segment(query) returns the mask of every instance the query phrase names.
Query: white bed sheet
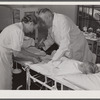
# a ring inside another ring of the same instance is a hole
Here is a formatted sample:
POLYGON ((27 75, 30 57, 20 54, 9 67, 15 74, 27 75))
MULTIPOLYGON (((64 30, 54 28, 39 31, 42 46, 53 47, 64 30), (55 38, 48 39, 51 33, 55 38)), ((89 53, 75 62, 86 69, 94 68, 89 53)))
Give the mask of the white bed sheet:
MULTIPOLYGON (((99 73, 91 74, 86 74, 88 75, 84 74, 74 74, 70 75, 72 74, 68 75, 65 75, 63 79, 68 81, 80 87, 85 89, 86 90, 100 90, 100 71, 99 73)), ((98 67, 100 67, 100 64, 97 64, 98 67)))
POLYGON ((50 74, 50 70, 47 69, 50 67, 47 67, 47 64, 41 64, 43 63, 39 64, 25 63, 31 67, 29 68, 37 72, 50 77, 53 79, 58 81, 59 82, 60 82, 66 86, 68 86, 72 88, 78 90, 76 89, 81 90, 79 89, 84 90, 100 90, 100 73, 92 74, 86 74, 88 75, 79 73, 75 74, 69 74, 57 76, 56 77, 53 73, 52 75, 52 71, 50 74))
POLYGON ((86 74, 88 75, 84 74, 79 74, 65 75, 63 78, 63 79, 70 82, 79 87, 83 88, 85 90, 100 90, 100 71, 99 73, 93 74, 86 74))
POLYGON ((47 66, 43 66, 45 65, 41 63, 42 64, 34 64, 34 65, 30 62, 24 62, 26 66, 27 64, 29 66, 31 70, 35 71, 49 78, 53 79, 53 80, 62 84, 65 86, 66 86, 74 90, 82 90, 84 89, 80 87, 76 85, 75 85, 68 81, 65 81, 67 80, 63 78, 66 77, 64 75, 56 76, 51 74, 49 70, 48 72, 48 67, 47 66))

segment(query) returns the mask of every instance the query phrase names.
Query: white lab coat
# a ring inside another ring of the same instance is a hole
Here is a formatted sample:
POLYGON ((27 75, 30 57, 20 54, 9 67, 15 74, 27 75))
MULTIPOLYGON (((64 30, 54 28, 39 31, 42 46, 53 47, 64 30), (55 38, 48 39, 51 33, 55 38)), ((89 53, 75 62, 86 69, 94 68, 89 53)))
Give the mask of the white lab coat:
POLYGON ((52 28, 50 29, 51 31, 52 32, 48 34, 50 35, 44 43, 46 47, 46 49, 52 44, 55 42, 59 45, 59 48, 53 57, 52 60, 56 60, 60 58, 64 55, 69 58, 81 61, 88 61, 95 62, 95 58, 94 58, 92 53, 89 49, 89 47, 87 41, 82 33, 79 29, 72 21, 70 18, 61 14, 54 13, 54 16, 52 28))
POLYGON ((24 34, 22 30, 23 30, 23 28, 22 23, 18 23, 10 25, 3 30, 0 35, 0 89, 4 90, 4 89, 8 90, 6 89, 12 89, 12 65, 13 67, 12 58, 12 53, 15 51, 20 51, 21 49, 21 47, 23 43, 24 34))

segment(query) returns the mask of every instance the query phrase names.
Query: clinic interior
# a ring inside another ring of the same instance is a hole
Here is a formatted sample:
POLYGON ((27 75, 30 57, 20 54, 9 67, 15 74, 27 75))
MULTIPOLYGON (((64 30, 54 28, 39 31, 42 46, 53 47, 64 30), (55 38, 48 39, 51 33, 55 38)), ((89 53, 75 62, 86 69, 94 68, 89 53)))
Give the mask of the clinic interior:
MULTIPOLYGON (((1 31, 7 26, 13 23, 20 22, 24 15, 30 15, 38 12, 39 9, 44 8, 48 8, 55 12, 60 13, 66 15, 72 19, 74 23, 78 26, 82 32, 88 34, 90 33, 92 35, 89 35, 90 37, 91 38, 87 37, 87 40, 91 51, 96 54, 97 57, 96 60, 97 63, 100 63, 99 56, 100 58, 100 44, 99 40, 95 39, 100 37, 100 6, 98 5, 1 5, 0 8, 0 31, 1 31)), ((13 90, 19 89, 20 90, 25 90, 30 87, 27 86, 27 76, 26 69, 23 68, 23 65, 19 64, 21 63, 14 62, 13 67, 15 68, 13 69, 18 69, 19 72, 13 72, 13 90)), ((33 90, 48 90, 47 87, 44 86, 37 82, 34 81, 37 81, 33 79, 33 81, 31 83, 30 89, 33 90)), ((58 89, 59 88, 61 87, 59 83, 57 85, 58 89)), ((38 72, 34 72, 30 71, 30 73, 34 73, 36 74, 38 72)), ((34 36, 32 37, 31 35, 31 38, 34 38, 34 36)), ((55 84, 51 82, 50 84, 55 84)), ((40 35, 39 39, 41 37, 40 35)), ((43 77, 42 74, 41 77, 43 77)), ((43 31, 42 29, 41 31, 43 31)), ((37 76, 38 78, 38 75, 37 76)), ((44 78, 43 79, 44 81, 44 78)))

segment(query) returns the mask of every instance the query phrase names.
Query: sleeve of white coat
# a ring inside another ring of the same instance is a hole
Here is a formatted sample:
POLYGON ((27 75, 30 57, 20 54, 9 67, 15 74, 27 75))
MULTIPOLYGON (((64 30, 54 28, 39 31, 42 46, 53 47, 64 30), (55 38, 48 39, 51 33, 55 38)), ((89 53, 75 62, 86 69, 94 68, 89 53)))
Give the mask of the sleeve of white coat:
POLYGON ((21 47, 23 43, 23 36, 21 31, 19 30, 13 30, 12 32, 11 30, 10 36, 11 34, 11 39, 12 45, 11 49, 16 51, 20 51, 21 49, 21 47))
POLYGON ((47 39, 44 41, 45 47, 42 49, 47 50, 54 42, 51 36, 50 37, 50 33, 48 33, 47 39))
POLYGON ((69 58, 70 56, 70 52, 69 48, 70 40, 69 31, 70 33, 70 27, 67 21, 66 20, 62 20, 61 25, 60 23, 61 27, 59 32, 61 33, 59 33, 61 36, 60 45, 59 43, 59 48, 53 57, 52 60, 57 60, 61 57, 66 53, 69 58))

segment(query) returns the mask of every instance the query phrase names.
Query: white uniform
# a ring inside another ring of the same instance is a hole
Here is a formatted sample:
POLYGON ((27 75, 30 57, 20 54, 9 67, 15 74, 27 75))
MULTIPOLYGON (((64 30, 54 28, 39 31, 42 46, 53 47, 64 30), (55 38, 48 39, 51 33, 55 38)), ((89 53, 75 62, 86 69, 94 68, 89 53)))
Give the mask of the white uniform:
POLYGON ((83 34, 79 29, 72 21, 70 18, 61 14, 54 13, 53 25, 51 31, 51 32, 47 39, 44 43, 45 43, 47 49, 51 44, 53 44, 55 41, 59 46, 59 48, 53 57, 52 60, 56 60, 63 56, 63 54, 68 57, 72 59, 78 60, 81 61, 86 61, 95 62, 96 58, 95 60, 96 56, 95 58, 94 56, 90 50, 87 42, 83 34))
POLYGON ((12 65, 13 67, 12 58, 12 53, 15 51, 20 51, 21 49, 21 47, 23 43, 24 34, 22 30, 23 30, 23 28, 22 23, 17 23, 10 25, 3 30, 0 35, 0 89, 12 89, 12 65))

